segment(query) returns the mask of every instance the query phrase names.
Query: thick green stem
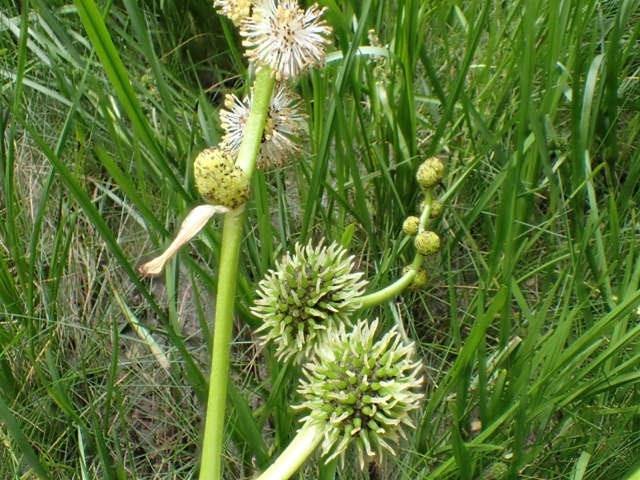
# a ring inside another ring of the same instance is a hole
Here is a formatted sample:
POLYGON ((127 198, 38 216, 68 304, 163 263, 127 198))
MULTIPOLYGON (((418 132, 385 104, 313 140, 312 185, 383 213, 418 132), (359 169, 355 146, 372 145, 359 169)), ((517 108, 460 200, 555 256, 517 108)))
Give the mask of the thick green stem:
POLYGON ((424 257, 417 253, 409 270, 400 278, 390 285, 382 289, 363 296, 360 298, 361 308, 366 308, 374 306, 384 302, 392 298, 400 293, 411 284, 414 277, 423 264, 424 257))
POLYGON ((223 247, 219 267, 219 273, 213 344, 213 349, 204 439, 202 453, 200 476, 200 480, 219 479, 221 474, 221 464, 227 387, 230 358, 230 349, 234 310, 236 285, 240 244, 243 234, 244 214, 233 216, 227 213, 224 223, 222 242, 223 247))
POLYGON ((425 201, 424 199, 425 206, 421 214, 420 221, 419 229, 419 233, 425 230, 426 226, 431 214, 433 198, 433 190, 430 188, 425 191, 425 201))
POLYGON ((317 425, 305 425, 298 433, 294 439, 273 464, 263 473, 255 480, 287 480, 295 473, 320 443, 323 437, 322 432, 317 425))
MULTIPOLYGON (((225 215, 221 247, 214 329, 212 358, 206 418, 199 480, 220 480, 224 439, 224 427, 233 321, 240 247, 243 235, 243 227, 246 214, 234 212, 225 215)), ((250 178, 253 173, 272 94, 274 83, 268 68, 263 68, 254 81, 254 95, 252 109, 247 120, 243 140, 236 163, 250 178)))
POLYGON ((272 95, 275 83, 275 79, 271 77, 271 72, 269 68, 263 67, 257 75, 254 83, 253 94, 252 108, 245 127, 243 141, 239 150, 237 162, 236 163, 246 174, 250 179, 255 169, 256 161, 260 148, 266 117, 268 113, 272 95))

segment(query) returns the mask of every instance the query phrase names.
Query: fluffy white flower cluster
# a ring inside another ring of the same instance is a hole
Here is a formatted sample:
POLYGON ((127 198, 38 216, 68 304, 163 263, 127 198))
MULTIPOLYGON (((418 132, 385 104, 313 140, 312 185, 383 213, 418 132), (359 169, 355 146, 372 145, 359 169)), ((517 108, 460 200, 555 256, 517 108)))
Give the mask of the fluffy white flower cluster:
POLYGON ((230 18, 240 29, 240 34, 245 38, 243 45, 247 47, 246 56, 259 68, 269 66, 277 81, 284 81, 297 76, 303 71, 323 63, 325 59, 325 47, 329 42, 331 30, 321 18, 325 10, 314 4, 306 10, 301 9, 296 0, 217 0, 213 3, 222 13, 230 18))
MULTIPOLYGON (((269 170, 282 167, 289 163, 301 150, 300 142, 305 135, 305 124, 306 118, 299 105, 300 99, 282 84, 277 86, 271 99, 262 137, 260 149, 257 160, 257 168, 263 170, 269 170)), ((225 97, 225 108, 220 111, 221 125, 226 132, 219 147, 235 157, 239 151, 244 135, 246 123, 250 113, 253 100, 253 95, 249 96, 242 101, 235 95, 230 94, 225 97)))

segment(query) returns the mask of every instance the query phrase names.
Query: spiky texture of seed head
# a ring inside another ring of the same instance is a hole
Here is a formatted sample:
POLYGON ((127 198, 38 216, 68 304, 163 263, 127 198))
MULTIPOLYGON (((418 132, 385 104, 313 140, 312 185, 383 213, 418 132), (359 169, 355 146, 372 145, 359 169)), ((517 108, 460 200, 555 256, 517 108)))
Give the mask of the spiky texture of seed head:
POLYGON ((419 408, 423 394, 419 393, 422 388, 421 363, 413 359, 413 344, 405 345, 396 326, 375 342, 378 320, 371 322, 359 321, 352 331, 348 333, 343 323, 337 333, 318 352, 317 357, 304 366, 304 377, 298 390, 304 400, 293 408, 307 410, 309 414, 300 421, 309 422, 323 431, 322 450, 328 461, 339 456, 343 458, 349 444, 355 445, 361 468, 365 466, 365 459, 376 455, 381 456, 384 450, 394 454, 392 444, 397 444, 400 438, 405 436, 403 427, 415 428, 409 414, 419 408))
POLYGON ((360 307, 359 298, 363 293, 366 281, 361 280, 362 273, 354 272, 353 257, 348 257, 345 249, 335 243, 325 247, 322 242, 317 246, 296 244, 294 255, 287 253, 266 276, 259 284, 256 302, 251 311, 265 322, 258 330, 262 337, 263 342, 273 342, 276 346, 276 355, 284 361, 292 357, 298 362, 308 356, 343 324, 351 325, 351 314, 360 307))

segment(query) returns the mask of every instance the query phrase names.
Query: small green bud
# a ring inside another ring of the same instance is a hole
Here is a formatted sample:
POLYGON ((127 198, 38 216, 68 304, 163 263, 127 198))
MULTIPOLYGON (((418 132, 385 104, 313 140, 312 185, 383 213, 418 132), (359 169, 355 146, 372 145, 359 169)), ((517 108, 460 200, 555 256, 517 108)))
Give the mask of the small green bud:
POLYGON ((384 434, 385 430, 379 427, 379 425, 373 420, 369 420, 367 424, 368 429, 373 432, 379 434, 384 434))
POLYGON ((387 369, 386 372, 387 377, 395 377, 397 376, 399 372, 397 368, 392 367, 392 368, 387 369))
POLYGON ((417 216, 411 216, 406 218, 403 224, 402 229, 405 234, 411 236, 416 236, 418 232, 419 228, 420 220, 417 216))
POLYGON ((327 372, 327 377, 332 380, 336 380, 338 379, 339 375, 338 373, 332 370, 331 370, 327 372))
POLYGON ((417 251, 422 255, 426 256, 435 254, 440 248, 440 239, 436 233, 429 231, 425 231, 416 236, 414 242, 417 251))
POLYGON ((418 169, 416 177, 418 182, 422 187, 427 188, 432 187, 441 181, 444 177, 445 168, 441 160, 436 157, 431 157, 422 163, 418 169))
POLYGON ((356 395, 355 394, 350 392, 341 400, 344 404, 351 405, 355 404, 356 403, 358 399, 356 395))
POLYGON ((352 420, 353 425, 355 428, 360 429, 362 426, 362 419, 357 417, 352 420))
POLYGON ((442 207, 442 203, 436 200, 433 200, 431 206, 430 215, 429 213, 430 218, 435 218, 439 216, 442 211, 443 205, 442 207))
POLYGON ((216 148, 207 148, 198 155, 194 162, 194 174, 196 187, 199 193, 209 202, 215 205, 221 205, 233 209, 240 207, 246 202, 250 191, 249 180, 244 171, 235 165, 231 157, 226 153, 216 148))
MULTIPOLYGON (((429 278, 427 270, 422 266, 416 273, 408 287, 409 289, 413 290, 417 290, 424 287, 428 282, 429 278)), ((403 270, 402 274, 405 275, 409 271, 411 267, 406 266, 403 270)))
MULTIPOLYGON (((387 352, 381 356, 378 361, 380 363, 378 364, 384 365, 389 361, 390 357, 390 352, 387 352)), ((406 267, 407 271, 409 268, 410 267, 406 267)), ((406 273, 405 271, 404 273, 406 273)))

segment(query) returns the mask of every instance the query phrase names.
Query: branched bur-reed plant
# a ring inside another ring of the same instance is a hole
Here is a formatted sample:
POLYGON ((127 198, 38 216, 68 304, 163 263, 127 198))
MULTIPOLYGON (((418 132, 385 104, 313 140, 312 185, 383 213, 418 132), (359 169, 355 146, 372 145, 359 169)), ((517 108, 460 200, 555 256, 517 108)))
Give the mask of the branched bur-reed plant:
MULTIPOLYGON (((405 434, 403 427, 414 427, 409 414, 417 409, 422 398, 420 364, 413 352, 412 343, 405 340, 396 326, 376 341, 379 321, 357 320, 361 310, 388 300, 406 288, 419 288, 427 283, 427 272, 423 266, 424 256, 436 253, 440 247, 440 237, 425 228, 441 207, 432 198, 432 190, 443 178, 444 165, 435 157, 424 162, 417 174, 418 181, 425 189, 425 200, 420 207, 420 216, 407 218, 402 230, 415 238, 416 257, 396 282, 380 290, 365 294, 366 281, 353 268, 353 260, 339 244, 296 245, 295 254, 287 254, 260 283, 253 313, 264 322, 257 332, 264 344, 274 344, 277 359, 305 364, 298 392, 302 401, 292 408, 307 412, 296 438, 261 478, 289 478, 319 444, 328 461, 345 454, 349 445, 354 444, 361 468, 368 458, 390 452, 405 434)), ((200 470, 200 479, 219 479, 221 475, 225 413, 237 270, 253 170, 283 167, 300 153, 305 118, 297 98, 287 84, 310 68, 322 67, 332 31, 322 18, 325 10, 314 5, 303 11, 295 0, 235 1, 216 0, 215 5, 239 27, 248 58, 256 74, 250 93, 244 100, 228 94, 220 118, 225 134, 220 144, 203 150, 194 161, 195 185, 207 204, 195 208, 185 219, 175 239, 163 254, 140 268, 144 275, 158 274, 175 252, 197 234, 215 214, 224 214, 208 400, 200 470)))

